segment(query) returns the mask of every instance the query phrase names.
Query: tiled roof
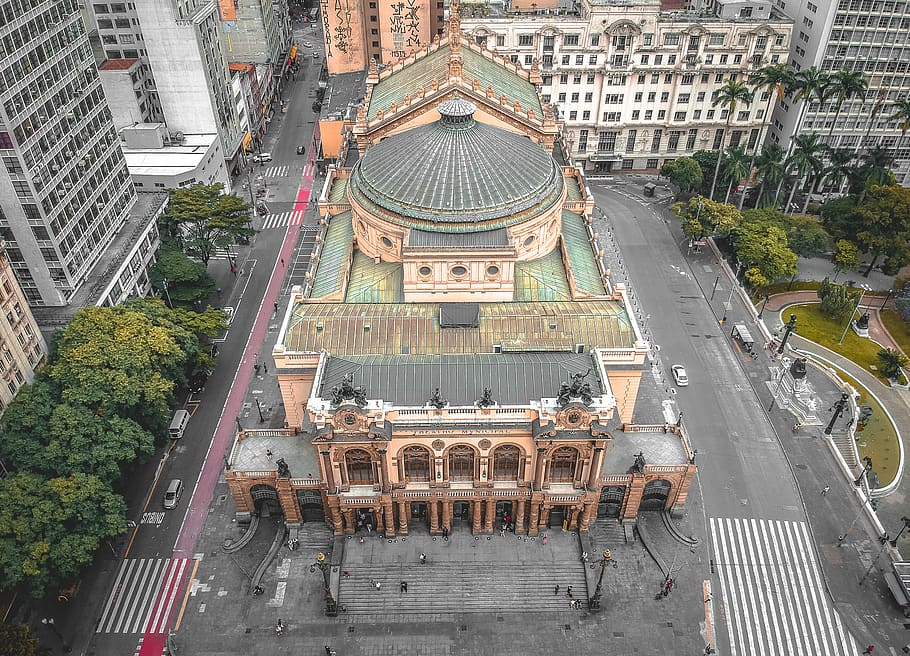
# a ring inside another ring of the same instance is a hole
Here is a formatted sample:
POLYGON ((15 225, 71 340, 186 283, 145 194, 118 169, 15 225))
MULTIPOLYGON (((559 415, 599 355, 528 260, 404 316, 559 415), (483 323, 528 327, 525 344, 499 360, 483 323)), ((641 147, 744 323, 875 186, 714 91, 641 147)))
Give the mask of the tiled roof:
POLYGON ((404 301, 403 286, 403 267, 401 263, 391 262, 381 262, 377 264, 370 258, 359 251, 355 251, 345 298, 345 303, 396 303, 404 301))
POLYGON ((565 185, 567 193, 567 200, 574 201, 584 200, 577 179, 573 176, 565 176, 565 185))
POLYGON ((562 243, 569 266, 569 272, 573 279, 577 290, 592 295, 598 296, 606 293, 595 257, 582 216, 578 214, 564 210, 562 214, 562 243))
POLYGON ((500 248, 509 246, 508 232, 504 227, 499 229, 462 233, 433 232, 416 229, 410 230, 408 238, 408 246, 413 247, 448 248, 500 248))
POLYGON ((140 60, 133 58, 125 58, 123 59, 109 59, 103 62, 99 67, 99 71, 122 70, 127 70, 140 60))
MULTIPOLYGON (((446 355, 438 356, 360 356, 330 357, 325 368, 321 396, 327 396, 332 387, 340 384, 343 376, 353 373, 355 384, 364 385, 368 398, 380 398, 395 405, 424 406, 436 387, 451 406, 470 406, 481 396, 484 387, 490 388, 495 401, 502 405, 526 404, 530 401, 557 395, 561 382, 570 380, 572 375, 594 369, 591 356, 587 354, 561 353, 503 353, 499 354, 446 355)), ((594 395, 601 394, 601 385, 593 371, 585 379, 591 386, 594 395)))
MULTIPOLYGON (((418 88, 429 89, 433 79, 442 81, 448 78, 448 61, 451 49, 444 45, 436 50, 382 79, 373 87, 366 118, 374 121, 379 110, 388 111, 392 103, 402 104, 405 94, 413 98, 418 88)), ((482 89, 492 87, 497 97, 505 95, 511 103, 518 101, 524 111, 532 109, 538 119, 542 118, 543 110, 535 86, 527 79, 465 45, 461 49, 465 80, 478 80, 482 89)))
POLYGON ((346 202, 346 192, 348 184, 348 179, 339 177, 334 179, 328 194, 328 201, 332 203, 346 202))
POLYGON ((473 353, 492 353, 494 345, 501 345, 506 352, 525 351, 573 351, 577 343, 585 344, 587 348, 600 347, 631 348, 635 341, 634 331, 620 301, 600 299, 593 301, 484 303, 479 303, 479 326, 475 328, 441 328, 439 324, 439 303, 357 303, 301 303, 295 307, 283 341, 288 351, 318 351, 324 349, 333 355, 466 354, 473 353))
POLYGON ((328 228, 316 273, 311 297, 316 299, 325 297, 342 291, 345 276, 351 257, 353 238, 353 229, 350 210, 332 218, 328 228))
POLYGON ((515 278, 514 297, 516 301, 566 301, 571 299, 571 291, 568 284, 566 272, 559 249, 555 249, 545 256, 534 260, 515 263, 515 278))

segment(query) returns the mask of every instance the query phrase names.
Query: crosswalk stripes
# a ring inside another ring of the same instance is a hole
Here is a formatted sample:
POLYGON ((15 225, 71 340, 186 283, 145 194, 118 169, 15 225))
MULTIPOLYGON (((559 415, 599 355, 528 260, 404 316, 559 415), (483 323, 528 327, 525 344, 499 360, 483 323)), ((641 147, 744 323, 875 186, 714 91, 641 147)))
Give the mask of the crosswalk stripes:
POLYGON ((710 527, 714 558, 716 562, 730 643, 730 654, 734 656, 776 656, 782 654, 824 654, 828 656, 852 656, 858 653, 856 643, 831 605, 821 575, 813 543, 805 522, 735 518, 710 518, 710 527))
POLYGON ((221 260, 236 259, 237 255, 237 252, 228 248, 217 248, 210 257, 210 260, 221 260))
POLYGON ((188 566, 193 560, 188 558, 140 558, 123 560, 118 571, 113 589, 105 604, 104 609, 96 627, 96 633, 159 633, 166 630, 166 623, 183 579, 189 573, 188 566))
POLYGON ((265 167, 261 173, 268 181, 269 178, 282 177, 288 176, 290 168, 288 165, 280 165, 265 167))
POLYGON ((303 220, 305 210, 294 210, 273 214, 269 214, 264 218, 262 226, 259 230, 265 230, 284 227, 291 225, 299 225, 303 220))

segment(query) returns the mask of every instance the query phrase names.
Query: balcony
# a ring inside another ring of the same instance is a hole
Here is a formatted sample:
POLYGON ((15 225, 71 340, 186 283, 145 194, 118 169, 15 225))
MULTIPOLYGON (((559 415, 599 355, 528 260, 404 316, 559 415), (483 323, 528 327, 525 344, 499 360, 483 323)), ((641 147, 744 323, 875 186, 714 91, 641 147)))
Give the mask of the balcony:
POLYGON ((623 159, 622 155, 614 150, 597 150, 588 154, 588 160, 593 162, 610 161, 620 161, 623 159))

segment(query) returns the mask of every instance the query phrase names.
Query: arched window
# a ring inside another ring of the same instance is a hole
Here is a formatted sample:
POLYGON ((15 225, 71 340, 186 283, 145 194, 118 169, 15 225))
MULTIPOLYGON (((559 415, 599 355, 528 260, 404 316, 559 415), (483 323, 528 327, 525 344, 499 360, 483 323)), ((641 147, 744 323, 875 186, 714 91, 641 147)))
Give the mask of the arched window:
POLYGON ((345 462, 350 484, 355 485, 365 485, 374 483, 372 462, 370 454, 366 451, 358 449, 354 449, 345 453, 345 462))
POLYGON ((550 475, 550 482, 573 482, 575 478, 575 474, 577 466, 578 456, 577 450, 571 447, 559 447, 553 454, 551 458, 550 475))
POLYGON ((504 445, 495 449, 493 463, 493 481, 517 481, 519 472, 520 451, 519 448, 513 445, 504 445))
POLYGON ((405 478, 407 482, 426 482, 430 480, 430 454, 426 449, 418 446, 413 446, 404 449, 404 460, 405 478))
POLYGON ((474 477, 474 451, 468 446, 460 445, 452 448, 449 453, 449 481, 472 481, 474 477))

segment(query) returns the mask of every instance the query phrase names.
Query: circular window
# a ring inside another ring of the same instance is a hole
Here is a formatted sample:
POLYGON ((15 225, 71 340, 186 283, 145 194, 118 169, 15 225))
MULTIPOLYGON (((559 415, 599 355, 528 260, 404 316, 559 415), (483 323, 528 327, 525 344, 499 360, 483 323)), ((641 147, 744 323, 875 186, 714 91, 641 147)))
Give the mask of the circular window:
POLYGON ((344 423, 349 426, 353 426, 355 424, 356 420, 355 416, 352 414, 347 414, 344 418, 344 423))
POLYGON ((387 248, 391 248, 393 246, 393 242, 387 237, 382 235, 381 240, 382 244, 387 248))
POLYGON ((468 272, 467 268, 461 265, 456 265, 451 268, 451 275, 457 278, 466 276, 468 272))
POLYGON ((431 275, 432 271, 430 267, 425 265, 418 268, 418 275, 422 277, 428 277, 431 275))
POLYGON ((499 267, 495 265, 491 265, 487 267, 486 271, 487 275, 492 277, 495 276, 499 275, 500 271, 499 267))
POLYGON ((527 237, 526 237, 523 243, 524 247, 528 247, 535 242, 535 235, 531 235, 527 237))

